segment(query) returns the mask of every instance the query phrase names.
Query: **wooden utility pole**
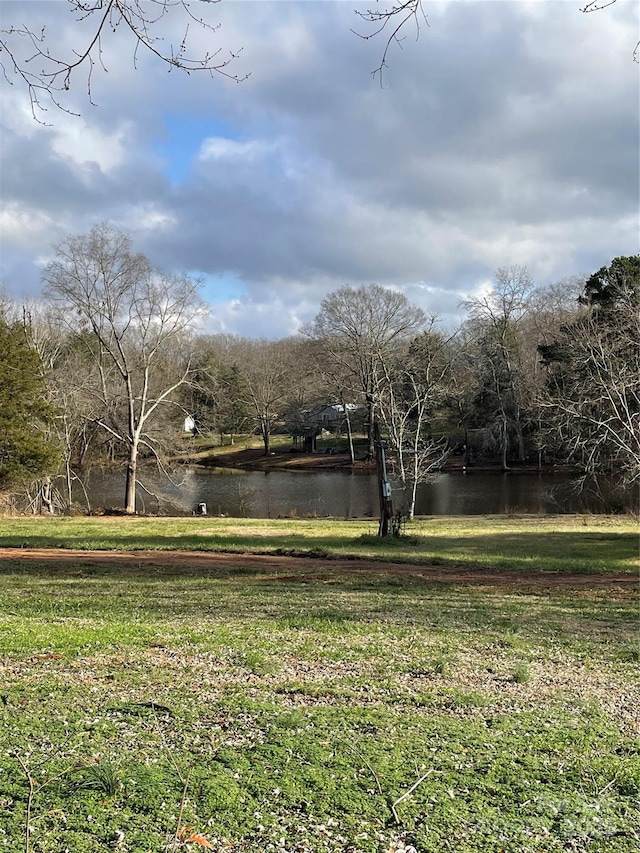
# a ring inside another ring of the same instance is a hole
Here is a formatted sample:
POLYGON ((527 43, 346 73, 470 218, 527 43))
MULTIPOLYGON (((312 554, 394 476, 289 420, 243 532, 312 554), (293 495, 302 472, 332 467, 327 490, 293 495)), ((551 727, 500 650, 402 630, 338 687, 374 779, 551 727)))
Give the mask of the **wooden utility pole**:
POLYGON ((378 425, 376 423, 375 428, 375 440, 377 471, 379 492, 380 514, 379 528, 378 535, 382 537, 390 535, 389 526, 389 521, 393 516, 393 512, 391 492, 391 485, 387 475, 385 452, 386 442, 380 438, 378 425))

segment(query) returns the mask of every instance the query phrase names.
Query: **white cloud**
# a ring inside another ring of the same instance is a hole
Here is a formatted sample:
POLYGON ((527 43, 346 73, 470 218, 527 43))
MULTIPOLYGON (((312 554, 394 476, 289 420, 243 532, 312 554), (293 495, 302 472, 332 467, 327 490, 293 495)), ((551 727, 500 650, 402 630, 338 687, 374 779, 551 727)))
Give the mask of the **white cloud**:
POLYGON ((256 140, 246 142, 218 137, 211 137, 203 140, 199 154, 199 159, 204 161, 209 160, 254 160, 276 149, 276 143, 267 142, 256 140))
MULTIPOLYGON (((149 55, 140 55, 137 72, 131 65, 131 41, 121 33, 105 41, 106 75, 96 65, 92 88, 97 107, 89 106, 80 75, 66 105, 83 113, 80 119, 49 109, 50 129, 30 120, 27 93, 11 88, 2 115, 2 203, 0 224, 5 287, 37 291, 38 259, 46 256, 51 243, 106 219, 131 231, 135 247, 169 270, 197 269, 212 279, 232 275, 244 296, 216 304, 209 321, 217 329, 274 337, 292 332, 313 316, 323 296, 342 285, 375 282, 400 288, 427 311, 454 318, 459 300, 489 280, 497 266, 526 263, 538 283, 596 269, 616 255, 638 251, 638 73, 631 57, 638 25, 638 5, 620 3, 589 17, 568 3, 451 3, 429 6, 430 27, 392 52, 383 89, 369 76, 380 60, 382 41, 361 41, 349 31, 354 24, 353 7, 344 3, 265 2, 214 4, 208 12, 224 26, 214 33, 192 29, 192 49, 245 49, 231 71, 252 76, 240 85, 216 76, 170 74, 149 55), (187 156, 171 142, 159 157, 157 144, 168 120, 177 121, 195 119, 187 156), (181 179, 169 180, 173 164, 181 179)), ((69 52, 78 36, 74 23, 58 16, 56 3, 19 4, 21 14, 58 28, 61 48, 69 52)), ((168 16, 160 25, 168 43, 174 37, 168 16)))
POLYGON ((108 131, 92 125, 82 117, 63 115, 58 119, 56 115, 56 123, 50 130, 54 138, 51 145, 52 150, 61 158, 79 166, 96 165, 104 172, 109 172, 126 161, 127 154, 128 138, 130 127, 128 122, 118 125, 115 130, 108 131))
POLYGON ((204 329, 209 333, 233 333, 255 338, 277 339, 298 333, 303 323, 312 318, 301 316, 299 306, 280 298, 269 292, 266 296, 236 299, 216 304, 204 322, 204 329))
POLYGON ((0 233, 5 244, 18 249, 29 249, 33 244, 34 240, 38 240, 48 233, 54 224, 53 218, 45 212, 31 209, 16 202, 10 202, 0 212, 0 233))
POLYGON ((155 231, 165 232, 177 226, 178 220, 171 210, 150 202, 134 205, 126 210, 118 223, 118 227, 134 232, 155 231))

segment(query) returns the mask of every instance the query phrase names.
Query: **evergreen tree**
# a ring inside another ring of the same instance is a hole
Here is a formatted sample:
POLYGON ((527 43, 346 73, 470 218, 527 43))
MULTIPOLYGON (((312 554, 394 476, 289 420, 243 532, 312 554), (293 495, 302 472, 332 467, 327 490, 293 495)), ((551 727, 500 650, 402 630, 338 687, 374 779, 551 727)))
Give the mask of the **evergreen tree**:
POLYGON ((640 308, 640 255, 615 257, 609 266, 605 266, 590 276, 586 281, 583 295, 579 300, 584 304, 598 308, 606 313, 618 310, 637 312, 640 308))
POLYGON ((58 454, 56 446, 47 436, 47 431, 56 413, 47 400, 45 384, 40 359, 37 353, 30 345, 22 325, 17 323, 9 323, 0 316, 0 488, 5 488, 26 479, 42 475, 56 465, 58 454))

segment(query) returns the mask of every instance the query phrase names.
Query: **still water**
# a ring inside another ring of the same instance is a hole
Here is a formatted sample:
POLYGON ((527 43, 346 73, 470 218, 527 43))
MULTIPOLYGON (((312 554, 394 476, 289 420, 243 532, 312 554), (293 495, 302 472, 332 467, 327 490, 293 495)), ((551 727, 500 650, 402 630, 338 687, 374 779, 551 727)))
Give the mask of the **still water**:
MULTIPOLYGON (((168 515, 191 515, 200 503, 206 504, 208 514, 260 518, 330 516, 341 518, 378 516, 377 481, 375 475, 349 472, 248 472, 225 469, 192 468, 181 469, 171 482, 153 469, 142 472, 140 479, 144 487, 138 489, 138 511, 168 515)), ((442 473, 419 487, 416 510, 418 515, 466 515, 516 512, 537 514, 586 511, 597 512, 608 510, 592 497, 574 494, 569 475, 565 473, 455 473, 442 473)), ((122 507, 125 477, 121 472, 92 474, 88 489, 92 509, 122 507)), ((402 491, 393 490, 394 510, 402 509, 404 505, 402 491)))

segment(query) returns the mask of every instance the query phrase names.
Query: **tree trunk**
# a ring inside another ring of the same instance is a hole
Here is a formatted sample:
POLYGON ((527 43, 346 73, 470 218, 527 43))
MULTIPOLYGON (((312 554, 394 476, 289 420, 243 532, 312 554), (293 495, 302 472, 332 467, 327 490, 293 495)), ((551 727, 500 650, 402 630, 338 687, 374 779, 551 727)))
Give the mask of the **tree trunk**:
POLYGON ((525 448, 524 436, 521 422, 520 417, 520 413, 518 412, 516 423, 516 427, 518 443, 518 456, 520 464, 524 464, 526 459, 525 448))
POLYGON ((350 419, 350 416, 346 412, 347 438, 348 436, 348 447, 350 464, 353 465, 355 462, 355 457, 353 441, 353 437, 350 419))
POLYGON ((264 447, 264 455, 269 457, 270 453, 270 432, 268 424, 268 420, 264 419, 261 422, 261 429, 264 447))
POLYGON ((54 514, 53 496, 52 483, 50 477, 45 477, 41 486, 41 503, 43 511, 44 511, 50 514, 54 514))
POLYGON ((415 515, 415 508, 417 497, 417 491, 418 483, 416 478, 412 484, 411 491, 411 495, 410 504, 409 508, 408 515, 409 520, 413 520, 415 515))
POLYGON ((415 508, 417 496, 417 492, 419 477, 419 465, 417 452, 414 452, 413 464, 412 465, 413 470, 412 474, 411 495, 408 516, 409 520, 414 520, 415 508))
POLYGON ((350 416, 342 392, 340 394, 341 403, 343 407, 347 429, 348 445, 350 464, 353 465, 355 461, 355 458, 353 442, 353 436, 351 427, 350 416))
POLYGON ((502 471, 508 471, 507 456, 507 421, 505 416, 502 422, 501 430, 502 446, 502 471))
POLYGON ((386 463, 384 449, 384 444, 376 434, 376 457, 379 493, 380 513, 378 536, 385 537, 389 534, 389 522, 393 515, 392 501, 391 496, 391 487, 387 476, 386 463))
POLYGON ((72 509, 72 473, 69 460, 69 456, 65 461, 65 466, 66 480, 68 500, 67 505, 67 514, 71 515, 72 509))
MULTIPOLYGON (((542 462, 543 458, 544 446, 540 444, 538 450, 538 471, 542 470, 542 462)), ((542 434, 542 428, 541 419, 539 416, 538 421, 538 442, 542 434)))
POLYGON ((375 421, 375 406, 373 398, 371 394, 368 394, 366 399, 367 413, 367 458, 369 461, 376 458, 375 435, 376 426, 375 421))
POLYGON ((91 439, 87 439, 86 435, 83 434, 82 441, 78 453, 77 465, 79 469, 83 469, 85 465, 85 461, 89 450, 91 439))
POLYGON ((125 499, 124 511, 128 514, 135 514, 136 508, 136 483, 138 446, 136 439, 130 446, 129 457, 126 474, 125 499))

